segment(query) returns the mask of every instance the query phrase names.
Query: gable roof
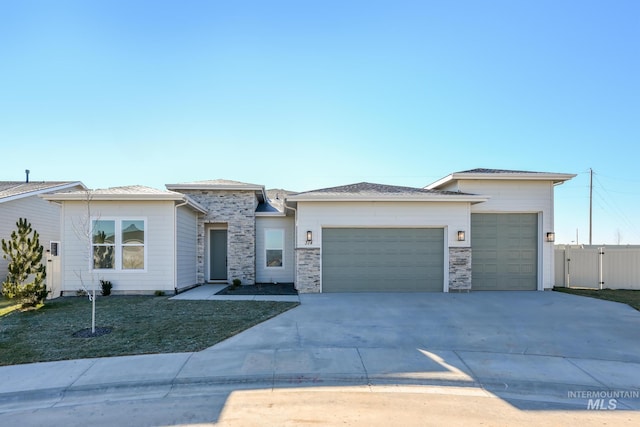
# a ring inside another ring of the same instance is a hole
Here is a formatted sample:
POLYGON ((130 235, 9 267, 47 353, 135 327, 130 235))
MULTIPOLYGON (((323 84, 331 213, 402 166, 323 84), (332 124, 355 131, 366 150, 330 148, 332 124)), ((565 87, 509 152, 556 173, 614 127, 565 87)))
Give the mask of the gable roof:
POLYGON ((255 191, 257 197, 259 202, 264 202, 266 198, 265 187, 261 185, 230 180, 222 179, 216 179, 214 180, 210 180, 196 181, 184 183, 172 184, 166 184, 165 187, 169 190, 201 190, 205 191, 210 190, 236 190, 255 191))
POLYGON ((0 181, 0 203, 50 192, 58 192, 67 190, 75 187, 86 188, 82 182, 78 181, 34 181, 30 182, 20 181, 0 181))
POLYGON ((495 169, 477 168, 453 173, 425 187, 427 189, 436 189, 452 181, 464 179, 497 180, 530 180, 551 181, 555 184, 560 184, 576 176, 575 174, 556 173, 513 170, 495 169))
POLYGON ((488 200, 488 197, 463 193, 435 190, 420 188, 388 185, 365 182, 341 186, 321 189, 294 194, 286 198, 289 201, 295 202, 302 201, 459 201, 472 202, 476 203, 488 200))
POLYGON ((88 200, 95 201, 168 201, 185 202, 194 209, 203 213, 208 212, 205 208, 184 194, 172 191, 164 190, 138 185, 112 187, 111 188, 69 192, 63 193, 46 194, 41 196, 44 199, 50 201, 84 201, 88 200))

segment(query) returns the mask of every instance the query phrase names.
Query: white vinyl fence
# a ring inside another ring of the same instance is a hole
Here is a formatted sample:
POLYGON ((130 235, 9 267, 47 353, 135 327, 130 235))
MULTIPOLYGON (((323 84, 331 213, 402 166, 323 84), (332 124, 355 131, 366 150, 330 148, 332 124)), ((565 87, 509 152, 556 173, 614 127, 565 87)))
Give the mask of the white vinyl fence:
POLYGON ((594 246, 556 245, 555 250, 555 285, 562 287, 577 287, 599 289, 633 289, 640 290, 640 246, 594 246))

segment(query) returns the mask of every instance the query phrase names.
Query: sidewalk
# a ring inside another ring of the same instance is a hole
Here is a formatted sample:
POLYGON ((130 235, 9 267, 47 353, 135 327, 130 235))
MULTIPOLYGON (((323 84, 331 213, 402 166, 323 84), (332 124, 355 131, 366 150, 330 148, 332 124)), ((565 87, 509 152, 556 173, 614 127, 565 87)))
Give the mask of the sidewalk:
POLYGON ((180 300, 207 300, 254 301, 272 301, 295 302, 300 302, 299 295, 215 295, 229 285, 211 285, 202 285, 179 294, 169 299, 180 300))
MULTIPOLYGON (((567 392, 587 390, 637 390, 640 379, 640 364, 609 361, 534 356, 442 351, 437 354, 414 349, 350 348, 306 348, 231 350, 219 349, 215 346, 202 352, 144 355, 51 362, 0 367, 0 413, 20 408, 44 408, 77 403, 79 399, 93 401, 136 399, 164 396, 194 389, 236 390, 241 389, 273 389, 295 387, 359 386, 369 388, 414 386, 459 389, 482 396, 497 396, 515 402, 524 409, 544 404, 551 408, 587 409, 588 398, 570 398, 567 392), (582 368, 598 367, 588 375, 582 368)), ((617 409, 640 409, 640 397, 617 398, 617 409)))

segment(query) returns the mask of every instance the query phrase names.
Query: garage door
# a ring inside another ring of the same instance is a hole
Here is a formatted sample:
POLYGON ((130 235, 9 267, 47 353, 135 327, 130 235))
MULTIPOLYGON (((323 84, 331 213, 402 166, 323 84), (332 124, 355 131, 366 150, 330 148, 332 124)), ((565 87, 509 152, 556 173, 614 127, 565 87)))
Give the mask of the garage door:
POLYGON ((322 232, 322 292, 388 292, 443 291, 444 269, 444 229, 391 229, 387 228, 367 229, 324 228, 322 232))
POLYGON ((472 265, 472 290, 537 290, 537 257, 538 235, 538 219, 537 214, 471 214, 472 265))

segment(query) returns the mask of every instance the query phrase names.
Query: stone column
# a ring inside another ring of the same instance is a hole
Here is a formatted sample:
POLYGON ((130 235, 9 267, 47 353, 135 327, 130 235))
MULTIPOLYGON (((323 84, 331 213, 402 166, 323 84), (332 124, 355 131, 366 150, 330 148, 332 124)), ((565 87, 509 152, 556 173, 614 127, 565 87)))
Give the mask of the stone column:
POLYGON ((301 293, 320 293, 320 278, 321 274, 320 263, 320 248, 296 248, 296 289, 301 293))
POLYGON ((472 259, 472 252, 470 247, 449 247, 449 291, 456 292, 466 291, 467 292, 471 289, 472 259))

